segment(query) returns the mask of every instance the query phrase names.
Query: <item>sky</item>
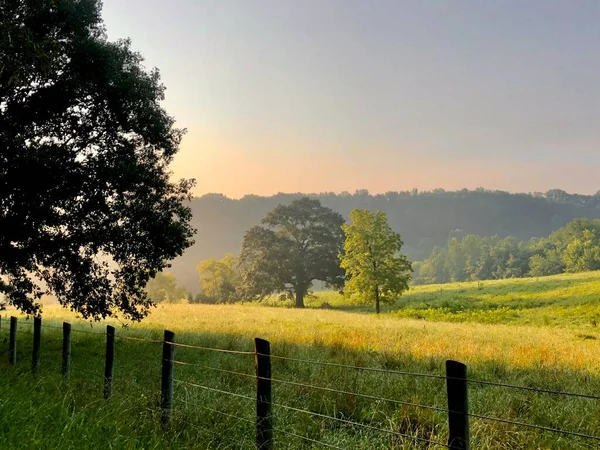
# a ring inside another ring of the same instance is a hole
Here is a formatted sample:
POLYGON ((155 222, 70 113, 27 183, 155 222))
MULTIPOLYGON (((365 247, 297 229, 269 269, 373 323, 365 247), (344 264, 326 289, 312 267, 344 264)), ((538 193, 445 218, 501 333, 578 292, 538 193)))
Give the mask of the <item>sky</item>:
POLYGON ((517 192, 545 191, 554 187, 587 195, 600 190, 600 0, 459 1, 339 0, 104 0, 103 16, 110 40, 131 37, 133 48, 141 52, 148 68, 158 67, 167 90, 164 107, 187 132, 172 167, 175 177, 196 178, 195 194, 222 193, 235 198, 248 194, 269 195, 279 192, 335 192, 367 189, 373 193, 413 189, 455 189, 480 187, 517 192))

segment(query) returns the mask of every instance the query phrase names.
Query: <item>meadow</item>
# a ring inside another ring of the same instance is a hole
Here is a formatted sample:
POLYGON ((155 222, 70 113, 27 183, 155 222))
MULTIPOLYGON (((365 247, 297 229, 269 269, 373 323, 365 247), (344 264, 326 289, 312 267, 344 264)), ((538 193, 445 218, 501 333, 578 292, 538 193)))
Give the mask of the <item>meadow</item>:
MULTIPOLYGON (((19 324, 19 350, 17 366, 8 366, 7 322, 4 315, 0 338, 0 442, 1 448, 238 449, 254 447, 254 385, 253 372, 253 355, 221 353, 177 346, 175 359, 192 365, 175 366, 175 408, 171 429, 163 432, 159 425, 161 344, 124 339, 128 336, 160 340, 164 327, 173 330, 179 343, 252 352, 254 336, 270 340, 274 355, 367 367, 443 375, 445 359, 454 359, 467 364, 470 378, 595 395, 600 394, 600 301, 600 272, 533 279, 506 280, 414 287, 377 317, 368 306, 349 305, 342 296, 329 292, 316 294, 305 310, 256 304, 236 305, 159 305, 141 325, 109 320, 117 327, 116 365, 114 396, 106 402, 102 397, 104 336, 74 331, 103 332, 105 324, 78 322, 71 314, 55 306, 44 307, 44 325, 58 326, 64 320, 73 321, 72 370, 68 381, 60 376, 61 330, 47 327, 43 329, 40 373, 30 375, 31 327, 25 319, 19 324), (230 396, 219 391, 231 392, 248 398, 230 396)), ((444 443, 447 438, 447 415, 443 412, 317 390, 311 385, 443 408, 446 402, 444 380, 363 371, 273 359, 273 379, 309 385, 303 386, 274 382, 274 403, 399 432, 416 438, 444 443)), ((600 401, 474 384, 468 385, 471 413, 600 436, 600 401)), ((324 448, 289 434, 294 433, 344 449, 432 449, 438 446, 275 406, 276 448, 324 448)), ((471 418, 471 436, 473 449, 597 449, 596 441, 471 418)))

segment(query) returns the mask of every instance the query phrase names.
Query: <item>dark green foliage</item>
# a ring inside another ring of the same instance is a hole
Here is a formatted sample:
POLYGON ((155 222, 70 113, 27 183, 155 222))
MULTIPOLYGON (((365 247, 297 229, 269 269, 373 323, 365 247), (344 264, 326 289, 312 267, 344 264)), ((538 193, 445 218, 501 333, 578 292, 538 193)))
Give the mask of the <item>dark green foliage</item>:
MULTIPOLYGON (((403 251, 410 261, 422 261, 430 255, 435 246, 444 247, 451 236, 461 238, 469 234, 490 237, 496 235, 501 237, 514 236, 520 241, 526 241, 533 237, 546 236, 576 218, 585 217, 592 219, 600 217, 600 196, 571 195, 561 191, 550 191, 545 194, 517 194, 479 189, 474 191, 464 190, 451 192, 440 189, 428 192, 390 192, 378 195, 370 195, 365 192, 335 194, 331 193, 311 194, 310 197, 320 200, 322 204, 342 214, 346 219, 351 210, 357 208, 385 212, 392 229, 401 234, 404 242, 403 251)), ((196 265, 200 260, 221 257, 225 254, 238 252, 246 230, 259 223, 266 213, 279 204, 286 204, 307 194, 279 194, 269 197, 248 195, 241 199, 231 199, 219 194, 210 194, 193 199, 191 205, 194 214, 193 225, 201 231, 196 238, 197 243, 180 258, 174 261, 172 270, 189 289, 198 290, 196 265)))
POLYGON ((342 287, 345 275, 339 264, 339 255, 343 252, 344 234, 341 228, 344 222, 342 216, 328 208, 323 207, 318 200, 312 200, 306 197, 294 201, 289 205, 280 205, 266 215, 262 222, 264 226, 256 226, 247 231, 243 241, 239 264, 241 275, 241 292, 244 298, 263 298, 274 293, 284 293, 295 298, 296 307, 304 307, 303 299, 307 295, 315 280, 321 281, 332 287, 342 287))
POLYGON ((467 234, 462 240, 452 237, 444 249, 434 249, 430 257, 418 266, 418 274, 415 278, 417 283, 443 283, 453 281, 517 278, 528 276, 545 276, 568 272, 580 272, 600 269, 600 220, 576 219, 546 238, 519 242, 516 238, 482 237, 467 234))
POLYGON ((183 131, 174 128, 174 120, 159 106, 165 92, 157 70, 149 72, 143 68, 141 56, 131 50, 129 41, 108 42, 100 17, 100 2, 96 0, 22 0, 2 2, 0 6, 0 276, 0 289, 16 307, 30 314, 38 314, 37 300, 46 292, 54 293, 61 303, 77 311, 84 317, 98 319, 120 311, 128 317, 139 320, 144 316, 150 303, 144 290, 147 281, 192 243, 191 210, 181 203, 188 199, 192 181, 170 182, 168 166, 178 149, 183 131))

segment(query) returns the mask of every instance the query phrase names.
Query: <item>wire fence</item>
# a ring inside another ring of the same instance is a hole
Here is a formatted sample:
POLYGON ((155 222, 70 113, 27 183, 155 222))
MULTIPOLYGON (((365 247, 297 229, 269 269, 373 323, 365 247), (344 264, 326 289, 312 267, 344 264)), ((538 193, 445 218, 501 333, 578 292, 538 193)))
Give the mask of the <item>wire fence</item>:
MULTIPOLYGON (((162 357, 156 359, 161 372, 143 374, 160 388, 163 426, 169 423, 174 402, 174 385, 246 402, 256 402, 255 420, 202 404, 185 402, 191 407, 252 424, 256 431, 256 444, 258 449, 269 450, 275 447, 280 435, 328 448, 344 448, 336 444, 273 424, 275 414, 298 414, 323 421, 335 422, 349 429, 387 435, 406 441, 426 445, 430 448, 448 448, 454 450, 465 450, 470 448, 469 418, 508 425, 518 428, 581 439, 599 444, 600 436, 586 432, 469 412, 468 385, 475 385, 596 401, 600 400, 596 395, 467 378, 466 366, 456 361, 446 361, 446 375, 395 370, 284 356, 271 353, 269 342, 256 338, 254 351, 238 350, 176 342, 172 332, 166 331, 163 340, 145 337, 116 334, 114 327, 108 326, 105 333, 77 328, 65 323, 62 327, 43 323, 44 328, 62 331, 62 374, 68 377, 71 370, 71 333, 79 333, 105 339, 104 374, 95 372, 88 367, 77 369, 92 379, 103 378, 105 398, 111 397, 115 367, 121 370, 123 376, 131 375, 130 368, 114 361, 115 340, 151 345, 162 344, 162 357), (367 372, 385 375, 439 380, 445 382, 447 407, 397 399, 335 387, 272 376, 271 360, 340 369, 344 371, 367 372), (350 417, 327 414, 316 409, 296 406, 273 399, 272 385, 288 387, 338 395, 401 407, 430 411, 447 417, 447 439, 443 443, 431 428, 429 435, 416 431, 410 432, 392 427, 385 427, 381 421, 374 420, 369 424, 350 417), (183 367, 204 373, 230 375, 236 378, 256 380, 256 389, 251 395, 175 377, 175 367, 183 367), (203 354, 209 352, 226 356, 243 357, 253 356, 253 364, 244 359, 238 366, 246 367, 246 372, 174 358, 176 348, 203 354)), ((18 325, 27 325, 23 330, 29 336, 33 334, 32 359, 32 372, 40 371, 40 367, 50 369, 53 364, 40 366, 40 338, 42 326, 41 319, 21 320, 11 316, 9 327, 0 316, 0 333, 9 333, 9 364, 16 365, 18 325)))

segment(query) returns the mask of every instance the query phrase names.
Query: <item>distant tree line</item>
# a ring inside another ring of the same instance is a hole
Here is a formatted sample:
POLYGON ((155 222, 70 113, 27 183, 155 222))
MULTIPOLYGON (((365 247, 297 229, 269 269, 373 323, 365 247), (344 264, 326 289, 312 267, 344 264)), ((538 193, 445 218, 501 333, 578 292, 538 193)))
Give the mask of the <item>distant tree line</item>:
MULTIPOLYGON (((486 237, 473 235, 451 236, 446 246, 434 249, 429 257, 423 262, 414 264, 415 272, 414 282, 418 284, 441 283, 472 280, 480 280, 544 276, 558 274, 565 272, 575 272, 600 270, 600 220, 576 219, 542 239, 537 238, 521 241, 511 236, 503 238, 498 236, 486 237)), ((458 229, 454 234, 461 234, 458 229)))
POLYGON ((576 219, 544 238, 519 240, 515 237, 479 236, 458 230, 450 231, 446 246, 434 248, 430 256, 421 262, 410 263, 402 251, 403 243, 399 233, 395 232, 382 211, 373 212, 358 208, 350 212, 347 224, 340 214, 324 206, 317 200, 304 197, 286 205, 278 205, 264 217, 260 225, 252 227, 245 233, 239 257, 229 254, 220 259, 207 259, 197 265, 201 292, 194 295, 178 287, 173 274, 161 274, 147 286, 154 301, 176 302, 186 298, 192 303, 230 303, 259 300, 277 295, 282 299, 290 299, 301 309, 315 282, 322 282, 327 287, 343 292, 352 302, 373 305, 378 313, 381 303, 392 303, 407 289, 411 280, 416 284, 444 283, 465 281, 544 276, 568 272, 600 270, 600 220, 576 219))
POLYGON ((237 254, 242 244, 245 232, 260 222, 263 217, 278 205, 288 205, 293 201, 306 196, 320 201, 323 206, 340 213, 345 220, 349 220, 349 212, 355 209, 384 212, 392 229, 402 234, 403 252, 410 261, 423 261, 430 256, 434 247, 440 248, 447 245, 449 234, 454 230, 462 230, 463 235, 514 237, 520 241, 544 237, 577 218, 600 219, 600 194, 592 195, 572 194, 556 189, 541 193, 519 194, 481 189, 452 191, 437 189, 432 191, 420 191, 414 190, 373 195, 363 189, 353 193, 279 194, 268 197, 248 195, 240 199, 232 199, 220 194, 208 194, 192 200, 190 204, 193 214, 192 224, 198 231, 195 237, 196 243, 181 256, 173 261, 171 270, 184 285, 194 293, 198 292, 198 277, 196 267, 199 261, 211 258, 218 258, 228 253, 237 254))

